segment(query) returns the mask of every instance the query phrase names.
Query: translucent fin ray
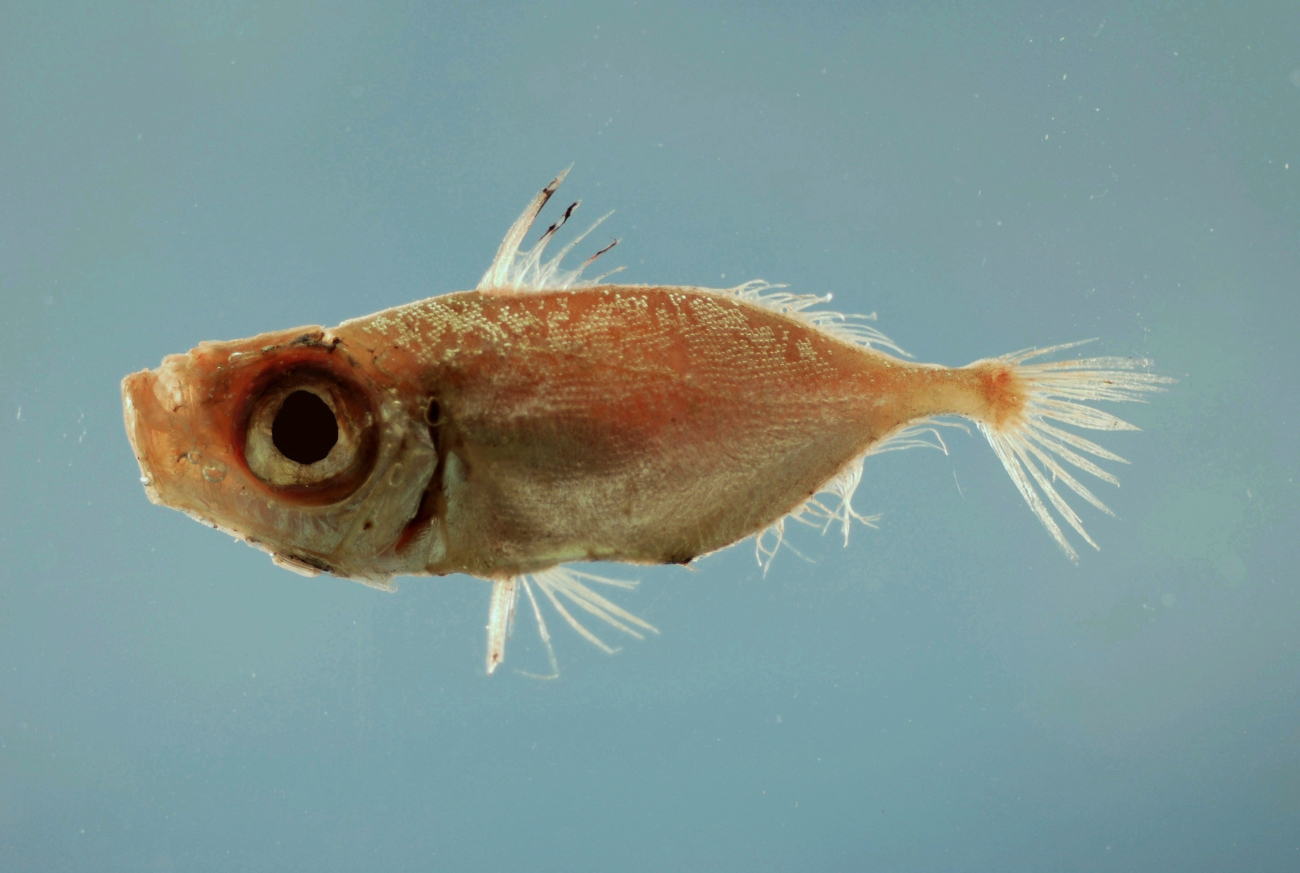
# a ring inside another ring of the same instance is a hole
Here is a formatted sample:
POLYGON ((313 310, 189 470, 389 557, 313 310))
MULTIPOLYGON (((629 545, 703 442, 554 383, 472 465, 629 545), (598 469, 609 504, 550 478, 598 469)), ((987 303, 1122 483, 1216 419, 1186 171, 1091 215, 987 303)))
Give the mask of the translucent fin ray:
POLYGON ((535 197, 507 232, 492 262, 477 286, 478 291, 504 291, 521 292, 547 290, 563 290, 594 286, 610 272, 596 279, 582 279, 584 270, 615 245, 617 240, 601 249, 574 269, 563 269, 561 263, 567 254, 601 224, 612 212, 600 217, 585 231, 564 246, 557 255, 544 262, 542 258, 547 246, 580 205, 580 201, 573 202, 558 220, 550 226, 530 249, 521 252, 520 247, 540 212, 567 176, 570 167, 562 172, 535 197))
POLYGON ((1119 479, 1083 455, 1126 464, 1123 458, 1058 425, 1106 431, 1138 430, 1133 424, 1088 405, 1083 401, 1122 402, 1144 402, 1146 394, 1161 391, 1176 380, 1144 371, 1151 363, 1139 358, 1101 357, 1029 364, 1029 360, 1083 344, 1071 343, 1042 349, 1028 349, 995 360, 1015 367, 1014 372, 1026 385, 1027 397, 1019 414, 1000 427, 981 421, 979 425, 1022 497, 1065 554, 1074 562, 1079 555, 1055 519, 1060 518, 1093 548, 1099 548, 1086 531, 1082 521, 1058 490, 1057 483, 1063 483, 1071 492, 1107 514, 1114 514, 1095 494, 1068 471, 1066 464, 1118 487, 1119 479))
POLYGON ((824 535, 834 525, 839 525, 847 547, 852 522, 857 521, 869 527, 875 527, 880 515, 863 515, 853 508, 852 500, 861 481, 864 462, 870 456, 886 452, 926 447, 949 453, 938 428, 951 427, 967 430, 962 423, 930 420, 924 420, 902 429, 875 444, 867 451, 852 460, 818 489, 814 496, 779 519, 755 536, 755 558, 765 574, 784 542, 786 523, 790 520, 821 528, 824 535), (834 499, 829 505, 823 495, 834 499))
MULTIPOLYGON (((478 291, 521 292, 548 290, 566 290, 596 286, 609 276, 621 271, 621 266, 590 279, 582 277, 585 270, 620 242, 617 238, 573 269, 563 269, 561 263, 570 252, 613 213, 603 215, 548 260, 543 261, 543 256, 550 242, 573 215, 581 201, 574 201, 528 250, 521 250, 524 239, 544 207, 565 179, 571 167, 565 169, 533 199, 507 232, 491 264, 477 285, 478 291)), ((874 325, 876 314, 851 314, 811 308, 831 301, 831 295, 797 294, 782 290, 787 286, 754 280, 729 289, 700 288, 696 290, 734 296, 801 322, 829 336, 854 345, 887 350, 904 357, 912 357, 874 325)))
POLYGON ((487 630, 487 645, 486 668, 487 672, 490 676, 504 659, 505 645, 513 623, 513 616, 517 594, 517 578, 497 580, 492 583, 487 630))
POLYGON ((617 652, 618 648, 610 645, 585 626, 569 607, 573 607, 636 639, 644 639, 644 632, 659 634, 657 628, 596 592, 588 583, 629 590, 638 586, 635 581, 613 579, 563 566, 558 566, 543 571, 494 582, 489 610, 487 663, 489 675, 504 659, 505 642, 511 630, 518 593, 521 588, 529 600, 551 668, 551 675, 527 674, 539 678, 553 678, 558 675, 557 663, 549 630, 533 588, 537 589, 565 623, 581 636, 603 651, 610 654, 617 652))
POLYGON ((722 294, 729 294, 813 327, 823 333, 854 345, 890 350, 904 357, 912 357, 871 323, 876 320, 876 314, 848 314, 827 310, 809 310, 814 306, 829 302, 833 295, 796 294, 782 290, 788 286, 753 280, 729 289, 710 289, 722 294))

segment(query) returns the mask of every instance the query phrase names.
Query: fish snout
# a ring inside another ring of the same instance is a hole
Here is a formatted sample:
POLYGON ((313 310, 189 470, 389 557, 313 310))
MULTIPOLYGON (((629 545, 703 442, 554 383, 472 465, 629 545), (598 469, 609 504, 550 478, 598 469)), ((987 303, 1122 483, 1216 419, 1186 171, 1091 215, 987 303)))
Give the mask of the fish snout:
POLYGON ((127 434, 141 471, 141 480, 151 502, 191 511, 198 510, 187 497, 198 483, 198 476, 213 484, 224 477, 225 466, 204 456, 195 442, 183 370, 186 365, 185 356, 170 356, 156 370, 144 370, 128 375, 122 382, 123 410, 127 434))
POLYGON ((162 504, 157 489, 157 461, 162 450, 160 443, 164 441, 170 428, 165 411, 157 396, 159 381, 156 371, 143 370, 124 377, 122 384, 123 411, 127 435, 141 472, 141 480, 151 501, 162 504))

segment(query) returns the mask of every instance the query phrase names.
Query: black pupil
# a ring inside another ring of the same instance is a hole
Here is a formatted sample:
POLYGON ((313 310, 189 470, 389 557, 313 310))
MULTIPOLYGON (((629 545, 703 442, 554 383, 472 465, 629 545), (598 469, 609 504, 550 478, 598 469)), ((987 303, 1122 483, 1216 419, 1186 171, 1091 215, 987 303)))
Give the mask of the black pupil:
POLYGON ((275 446, 286 458, 301 464, 312 464, 325 458, 338 440, 338 426, 333 412, 321 398, 309 391, 297 390, 286 397, 272 424, 272 439, 275 446))

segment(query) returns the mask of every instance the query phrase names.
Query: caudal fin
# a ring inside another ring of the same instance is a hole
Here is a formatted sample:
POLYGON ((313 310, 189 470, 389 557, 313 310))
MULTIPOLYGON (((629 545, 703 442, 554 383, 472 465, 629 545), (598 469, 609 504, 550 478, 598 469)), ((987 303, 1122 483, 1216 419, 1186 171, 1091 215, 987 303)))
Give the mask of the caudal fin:
POLYGON ((1103 512, 1115 514, 1067 469, 1066 465, 1118 486, 1119 480, 1088 457, 1127 464, 1127 460, 1054 423, 1092 430, 1139 430, 1134 425, 1087 405, 1084 401, 1142 402, 1145 394, 1165 390, 1161 387, 1177 380, 1141 371, 1150 366, 1148 359, 1103 357, 1039 363, 1026 363, 1034 359, 1083 344, 1073 343, 1038 349, 1030 349, 970 366, 1008 368, 1016 404, 996 420, 977 422, 1031 509, 1072 562, 1079 558, 1048 505, 1088 544, 1098 549, 1079 517, 1056 488, 1058 482, 1103 512))

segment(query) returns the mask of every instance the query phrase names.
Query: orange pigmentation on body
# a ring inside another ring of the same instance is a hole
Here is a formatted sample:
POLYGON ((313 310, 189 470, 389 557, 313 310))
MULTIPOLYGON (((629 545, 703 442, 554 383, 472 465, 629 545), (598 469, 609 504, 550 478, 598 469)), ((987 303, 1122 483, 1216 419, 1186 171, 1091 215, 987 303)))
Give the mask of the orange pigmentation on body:
POLYGON ((915 362, 863 317, 816 309, 830 297, 794 294, 760 281, 729 288, 615 284, 581 274, 608 246, 573 270, 560 267, 566 251, 544 262, 542 254, 576 203, 526 251, 519 247, 563 173, 538 195, 511 228, 478 287, 355 318, 328 332, 315 326, 200 347, 123 380, 125 423, 150 497, 270 552, 279 564, 304 573, 326 572, 387 588, 391 576, 466 574, 492 582, 486 670, 497 668, 521 590, 550 643, 536 593, 584 637, 609 650, 575 617, 586 613, 633 637, 654 628, 599 595, 591 585, 627 585, 563 566, 571 562, 684 563, 753 535, 764 567, 780 546, 788 519, 848 531, 852 521, 869 522, 851 506, 867 456, 894 449, 938 444, 935 418, 964 415, 983 430, 1025 500, 1067 555, 1076 556, 1056 519, 1092 543, 1058 486, 1108 512, 1070 469, 1115 483, 1091 458, 1123 460, 1059 424, 1101 431, 1133 428, 1083 401, 1133 401, 1171 380, 1138 371, 1145 361, 1113 358, 1027 363, 1064 347, 1032 350, 955 368, 915 362))

